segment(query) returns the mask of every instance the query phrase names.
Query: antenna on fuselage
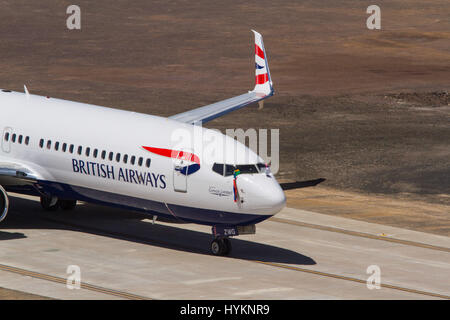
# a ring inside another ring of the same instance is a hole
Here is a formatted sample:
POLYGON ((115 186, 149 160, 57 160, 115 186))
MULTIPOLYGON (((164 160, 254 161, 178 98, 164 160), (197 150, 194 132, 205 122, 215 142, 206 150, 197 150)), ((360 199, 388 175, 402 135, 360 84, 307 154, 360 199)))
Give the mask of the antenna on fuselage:
POLYGON ((24 91, 28 100, 29 96, 30 97, 29 91, 28 90, 25 84, 24 87, 24 91))

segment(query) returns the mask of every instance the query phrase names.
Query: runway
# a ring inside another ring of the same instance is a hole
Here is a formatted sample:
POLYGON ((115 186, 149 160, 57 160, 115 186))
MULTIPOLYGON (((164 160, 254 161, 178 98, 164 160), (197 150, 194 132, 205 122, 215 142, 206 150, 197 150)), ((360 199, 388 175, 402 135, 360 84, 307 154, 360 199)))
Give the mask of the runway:
POLYGON ((11 208, 7 219, 0 229, 0 287, 58 299, 450 299, 450 239, 447 237, 326 215, 302 210, 287 208, 273 218, 257 225, 257 234, 232 238, 233 250, 229 257, 214 257, 209 254, 210 227, 187 224, 167 224, 158 221, 153 225, 151 220, 140 214, 89 205, 81 205, 73 212, 42 212, 36 198, 11 194, 11 208), (68 265, 80 266, 81 273, 81 289, 66 288, 67 270, 68 265), (378 266, 380 271, 380 289, 368 289, 367 284, 369 266, 378 266))

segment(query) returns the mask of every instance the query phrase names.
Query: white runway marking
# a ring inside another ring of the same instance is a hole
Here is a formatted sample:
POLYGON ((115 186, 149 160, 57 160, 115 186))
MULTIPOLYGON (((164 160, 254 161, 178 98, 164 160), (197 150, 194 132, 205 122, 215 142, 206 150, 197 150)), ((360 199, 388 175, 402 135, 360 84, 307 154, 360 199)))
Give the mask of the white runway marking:
POLYGON ((222 281, 233 280, 238 280, 243 279, 240 277, 225 277, 221 278, 205 279, 190 280, 181 282, 184 284, 191 285, 209 283, 222 281))
POLYGON ((283 287, 277 287, 273 288, 261 289, 250 290, 242 292, 238 292, 233 295, 242 296, 249 295, 262 294, 278 292, 284 292, 293 290, 293 288, 283 287))

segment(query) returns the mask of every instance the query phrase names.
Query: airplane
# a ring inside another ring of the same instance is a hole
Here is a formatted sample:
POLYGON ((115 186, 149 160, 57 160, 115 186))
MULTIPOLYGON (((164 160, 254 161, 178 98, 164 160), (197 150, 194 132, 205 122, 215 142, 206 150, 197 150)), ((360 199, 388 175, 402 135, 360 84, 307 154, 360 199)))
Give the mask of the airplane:
POLYGON ((193 223, 211 226, 213 237, 210 247, 211 254, 221 256, 228 255, 231 250, 230 237, 255 233, 255 224, 265 220, 276 214, 285 206, 286 200, 284 193, 270 169, 261 157, 238 141, 215 130, 203 128, 201 124, 272 96, 274 92, 262 35, 252 29, 255 39, 255 86, 253 90, 235 97, 168 117, 162 117, 30 94, 24 85, 24 93, 7 90, 0 90, 0 127, 2 131, 0 157, 0 222, 6 218, 9 206, 8 192, 38 196, 42 207, 49 211, 74 209, 77 202, 92 203, 146 213, 154 219, 183 223, 193 223), (212 137, 223 142, 223 148, 206 156, 200 149, 205 143, 203 135, 212 137), (173 141, 174 131, 194 137, 189 141, 173 141))

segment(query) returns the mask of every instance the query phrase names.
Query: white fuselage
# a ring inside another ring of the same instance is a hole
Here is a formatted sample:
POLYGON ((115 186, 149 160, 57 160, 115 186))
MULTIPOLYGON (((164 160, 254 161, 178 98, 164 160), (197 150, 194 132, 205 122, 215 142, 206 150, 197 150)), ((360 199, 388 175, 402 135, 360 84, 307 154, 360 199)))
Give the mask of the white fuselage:
POLYGON ((37 190, 57 197, 116 206, 143 211, 152 214, 176 218, 183 221, 211 225, 246 225, 261 221, 280 211, 285 204, 285 196, 275 178, 270 172, 242 173, 236 179, 238 198, 236 202, 233 186, 234 175, 224 176, 212 170, 214 163, 236 165, 256 165, 264 162, 261 158, 243 145, 233 139, 215 131, 194 126, 166 118, 21 93, 0 91, 0 128, 2 135, 0 162, 19 162, 38 177, 37 190), (194 158, 186 159, 151 152, 143 147, 181 151, 196 156, 199 167, 194 173, 182 174, 179 169, 195 163, 194 158), (219 152, 210 152, 206 158, 203 148, 205 144, 205 135, 226 142, 219 152), (190 139, 179 139, 186 136, 190 139))

